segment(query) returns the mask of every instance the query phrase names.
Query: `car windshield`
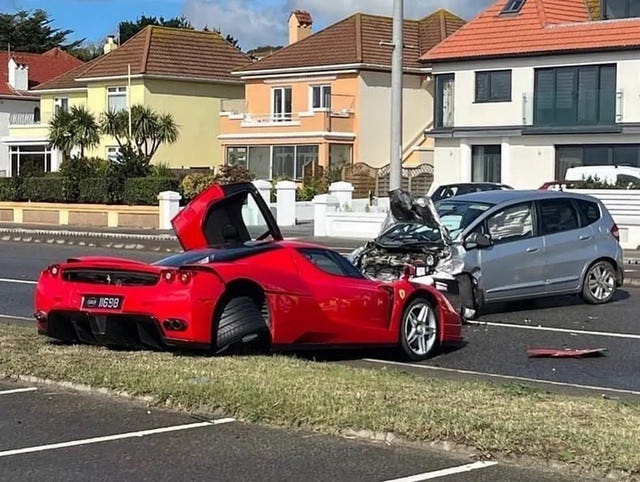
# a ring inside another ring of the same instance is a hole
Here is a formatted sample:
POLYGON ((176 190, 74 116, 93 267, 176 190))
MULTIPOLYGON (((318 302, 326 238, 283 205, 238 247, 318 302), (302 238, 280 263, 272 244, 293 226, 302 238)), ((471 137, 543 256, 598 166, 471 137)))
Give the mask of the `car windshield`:
POLYGON ((433 228, 418 222, 402 222, 393 225, 381 234, 376 241, 379 244, 387 246, 395 246, 415 244, 438 244, 443 242, 442 234, 439 229, 433 228))
POLYGON ((441 202, 436 205, 436 209, 440 218, 441 222, 448 231, 450 236, 454 239, 467 227, 483 213, 492 207, 492 204, 462 201, 447 200, 441 202))

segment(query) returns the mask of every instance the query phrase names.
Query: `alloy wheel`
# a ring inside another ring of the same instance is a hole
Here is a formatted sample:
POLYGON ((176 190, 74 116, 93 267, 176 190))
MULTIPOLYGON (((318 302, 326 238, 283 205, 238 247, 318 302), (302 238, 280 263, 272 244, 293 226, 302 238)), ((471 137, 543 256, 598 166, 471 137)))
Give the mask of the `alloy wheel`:
POLYGON ((601 264, 598 264, 590 270, 587 280, 589 290, 594 298, 600 301, 608 299, 613 293, 616 287, 616 282, 614 273, 605 265, 601 264))
POLYGON ((419 356, 427 355, 432 349, 436 341, 437 328, 436 325, 436 317, 430 305, 426 302, 417 302, 405 313, 404 334, 406 342, 410 350, 415 354, 419 356))

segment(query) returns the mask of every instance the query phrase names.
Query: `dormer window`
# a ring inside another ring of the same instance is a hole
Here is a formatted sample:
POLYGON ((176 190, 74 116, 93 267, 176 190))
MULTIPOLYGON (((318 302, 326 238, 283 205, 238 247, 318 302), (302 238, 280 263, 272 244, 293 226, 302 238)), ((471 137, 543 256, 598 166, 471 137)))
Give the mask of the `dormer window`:
POLYGON ((640 17, 640 3, 636 0, 602 0, 601 11, 603 20, 619 19, 624 18, 640 17))
POLYGON ((504 14, 515 14, 519 12, 523 6, 526 0, 508 0, 504 8, 501 13, 504 14))

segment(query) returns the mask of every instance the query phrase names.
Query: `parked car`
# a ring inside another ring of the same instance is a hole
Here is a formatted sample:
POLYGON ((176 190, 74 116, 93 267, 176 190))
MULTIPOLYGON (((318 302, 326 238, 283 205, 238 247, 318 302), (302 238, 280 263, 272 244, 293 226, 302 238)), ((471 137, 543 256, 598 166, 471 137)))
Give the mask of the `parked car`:
POLYGON ((213 185, 190 202, 172 221, 175 232, 185 251, 150 264, 121 258, 88 256, 72 258, 47 267, 39 276, 35 292, 35 314, 39 334, 64 341, 126 347, 163 349, 178 346, 207 349, 219 353, 230 347, 256 341, 276 349, 364 346, 370 345, 396 347, 408 360, 421 360, 431 356, 438 346, 462 341, 461 320, 454 306, 458 298, 455 288, 449 294, 432 286, 410 282, 408 274, 390 283, 370 280, 336 251, 317 245, 284 240, 268 207, 251 182, 223 186, 213 185))
POLYGON ((565 181, 581 181, 590 177, 610 184, 627 185, 640 184, 640 168, 629 166, 600 165, 598 166, 580 166, 569 168, 565 175, 565 181))
POLYGON ((512 190, 512 187, 504 184, 496 183, 470 182, 472 183, 461 183, 444 185, 440 186, 434 190, 430 197, 433 202, 436 202, 442 199, 478 192, 494 190, 512 190))
POLYGON ((441 201, 435 205, 441 221, 451 236, 454 248, 451 258, 443 262, 439 269, 455 269, 457 274, 468 277, 471 281, 475 310, 486 303, 577 293, 588 303, 597 304, 609 302, 624 279, 623 251, 620 245, 618 228, 604 204, 600 200, 586 195, 553 191, 494 191, 471 194, 441 201))

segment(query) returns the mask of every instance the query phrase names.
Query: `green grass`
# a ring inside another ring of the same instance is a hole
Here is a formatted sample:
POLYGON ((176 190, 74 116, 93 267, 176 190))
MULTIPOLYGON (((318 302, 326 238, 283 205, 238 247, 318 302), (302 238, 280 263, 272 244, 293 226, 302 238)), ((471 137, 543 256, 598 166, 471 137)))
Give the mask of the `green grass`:
POLYGON ((125 352, 85 346, 59 346, 36 335, 34 329, 10 325, 0 325, 0 377, 29 376, 88 385, 152 398, 154 404, 190 411, 221 413, 247 421, 287 427, 299 427, 329 433, 342 433, 346 430, 388 432, 410 441, 444 441, 461 444, 494 454, 531 456, 574 464, 579 467, 604 471, 617 470, 640 474, 640 405, 595 398, 581 398, 550 394, 518 384, 495 386, 488 383, 427 379, 395 369, 360 369, 332 363, 317 363, 284 356, 210 357, 148 352, 125 352))

